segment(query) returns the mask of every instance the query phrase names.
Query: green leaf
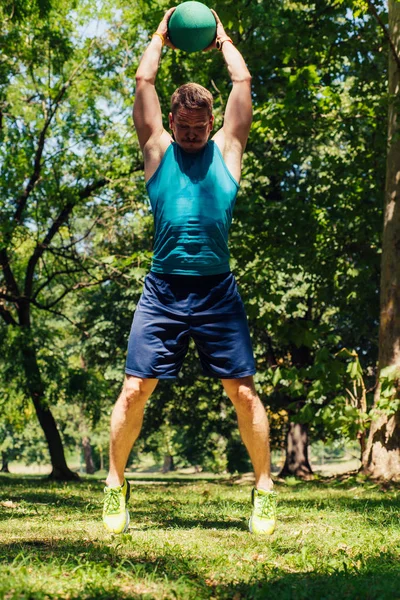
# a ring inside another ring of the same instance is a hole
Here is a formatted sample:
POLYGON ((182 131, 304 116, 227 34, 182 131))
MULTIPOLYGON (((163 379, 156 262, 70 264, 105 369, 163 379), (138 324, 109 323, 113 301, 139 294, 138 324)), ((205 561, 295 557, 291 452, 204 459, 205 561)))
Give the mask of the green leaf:
POLYGON ((400 379, 400 367, 397 365, 392 365, 381 369, 379 376, 379 379, 382 381, 386 379, 388 381, 393 381, 399 379, 400 379))
POLYGON ((281 379, 282 375, 281 376, 281 371, 279 367, 277 367, 275 371, 272 379, 272 383, 274 387, 278 384, 281 379))

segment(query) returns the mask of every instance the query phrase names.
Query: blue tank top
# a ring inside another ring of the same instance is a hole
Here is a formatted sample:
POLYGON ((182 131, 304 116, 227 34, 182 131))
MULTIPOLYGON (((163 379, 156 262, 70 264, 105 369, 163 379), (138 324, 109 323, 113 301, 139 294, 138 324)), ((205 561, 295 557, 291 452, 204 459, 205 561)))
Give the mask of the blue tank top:
POLYGON ((146 185, 154 217, 155 227, 154 250, 151 271, 156 273, 203 276, 223 273, 230 271, 229 264, 228 234, 232 219, 232 214, 239 186, 228 170, 218 146, 210 140, 203 149, 196 153, 186 153, 177 143, 172 143, 166 151, 158 168, 146 185))

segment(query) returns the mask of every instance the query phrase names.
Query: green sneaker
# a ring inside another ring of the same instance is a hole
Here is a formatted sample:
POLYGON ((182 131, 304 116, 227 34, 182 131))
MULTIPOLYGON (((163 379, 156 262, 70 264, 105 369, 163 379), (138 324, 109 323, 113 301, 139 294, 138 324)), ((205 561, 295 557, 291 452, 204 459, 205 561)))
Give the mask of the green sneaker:
POLYGON ((274 532, 276 523, 276 514, 277 492, 271 491, 257 490, 255 487, 252 491, 252 501, 253 509, 252 514, 249 520, 249 531, 254 534, 259 535, 270 535, 274 532))
POLYGON ((128 510, 126 506, 130 496, 130 485, 126 478, 121 486, 113 487, 106 486, 104 489, 105 494, 103 512, 103 522, 106 529, 111 533, 125 533, 128 529, 130 518, 128 510))

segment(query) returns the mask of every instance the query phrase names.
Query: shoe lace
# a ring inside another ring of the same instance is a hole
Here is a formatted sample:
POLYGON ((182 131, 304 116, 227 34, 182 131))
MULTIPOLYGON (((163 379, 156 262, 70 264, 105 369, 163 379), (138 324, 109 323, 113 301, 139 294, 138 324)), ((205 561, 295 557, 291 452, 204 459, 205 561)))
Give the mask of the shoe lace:
POLYGON ((257 512, 259 517, 271 519, 275 517, 276 503, 276 492, 271 492, 267 494, 262 494, 258 495, 256 500, 257 512))
POLYGON ((104 503, 105 509, 105 513, 110 514, 114 514, 120 512, 120 506, 121 488, 105 488, 105 499, 104 503))

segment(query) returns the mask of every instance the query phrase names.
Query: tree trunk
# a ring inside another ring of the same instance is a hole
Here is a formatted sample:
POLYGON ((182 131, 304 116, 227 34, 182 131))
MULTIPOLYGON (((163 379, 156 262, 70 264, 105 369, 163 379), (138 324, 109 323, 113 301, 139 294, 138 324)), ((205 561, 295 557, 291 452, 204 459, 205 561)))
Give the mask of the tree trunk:
MULTIPOLYGON (((388 144, 383 236, 382 245, 380 314, 379 349, 378 376, 385 367, 397 366, 400 374, 400 176, 400 110, 399 106, 400 98, 400 3, 395 0, 389 0, 389 34, 393 44, 389 53, 389 99, 388 122, 388 144)), ((390 415, 379 412, 380 382, 377 386, 374 400, 375 417, 372 421, 367 444, 362 461, 362 471, 375 478, 391 479, 400 478, 400 411, 390 415)), ((400 394, 399 378, 396 382, 396 397, 400 394)))
POLYGON ((53 416, 49 408, 44 404, 44 391, 35 351, 28 339, 27 334, 23 348, 24 367, 27 386, 32 399, 39 422, 44 432, 48 446, 52 465, 52 471, 49 478, 62 481, 79 479, 79 475, 68 468, 65 458, 64 451, 60 435, 53 416))
POLYGON ((169 454, 165 454, 164 457, 164 462, 162 470, 162 473, 166 473, 174 470, 174 463, 173 456, 169 454))
POLYGON ((281 477, 290 476, 294 476, 302 478, 308 478, 313 474, 308 457, 308 432, 307 425, 299 423, 290 422, 289 425, 286 437, 286 456, 285 463, 279 475, 281 477))
POLYGON ((7 454, 6 452, 2 451, 2 463, 1 472, 6 473, 10 473, 9 468, 9 463, 8 459, 7 454))
POLYGON ((399 412, 389 417, 382 413, 377 419, 372 422, 367 447, 363 456, 363 464, 362 468, 363 472, 374 478, 388 480, 400 479, 400 426, 399 412))
POLYGON ((100 470, 103 471, 104 469, 104 458, 103 449, 101 448, 99 449, 100 461, 100 470))
POLYGON ((90 442, 90 440, 88 436, 84 436, 82 440, 82 444, 84 457, 86 468, 86 473, 89 474, 94 474, 96 470, 93 460, 92 453, 92 448, 90 442))

